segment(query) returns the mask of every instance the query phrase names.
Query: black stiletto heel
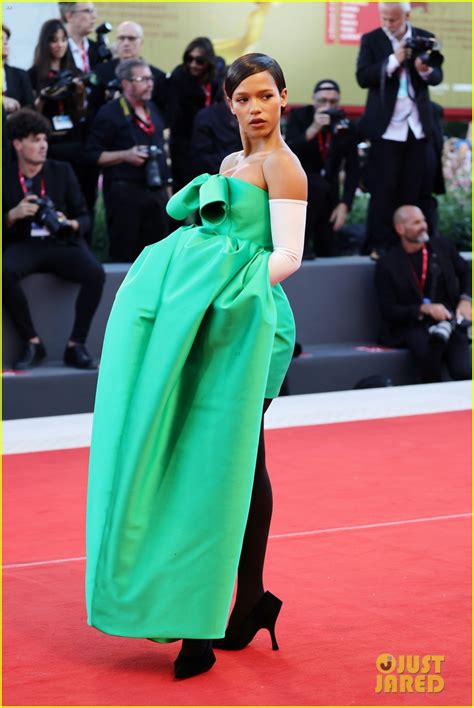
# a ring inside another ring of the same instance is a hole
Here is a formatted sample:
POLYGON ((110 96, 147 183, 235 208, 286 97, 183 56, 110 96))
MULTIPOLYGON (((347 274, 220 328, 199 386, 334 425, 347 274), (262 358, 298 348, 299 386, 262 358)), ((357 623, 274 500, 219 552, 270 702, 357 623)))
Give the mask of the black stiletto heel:
POLYGON ((247 646, 252 640, 260 629, 267 629, 270 634, 273 650, 278 650, 279 648, 276 638, 275 629, 276 621, 282 606, 282 601, 267 590, 238 628, 232 629, 228 629, 224 638, 212 640, 213 647, 228 650, 240 650, 247 646))
POLYGON ((184 656, 180 653, 174 663, 174 668, 175 678, 180 679, 186 679, 200 674, 206 672, 211 669, 215 662, 216 658, 212 649, 212 642, 210 639, 207 646, 203 653, 197 656, 184 656))

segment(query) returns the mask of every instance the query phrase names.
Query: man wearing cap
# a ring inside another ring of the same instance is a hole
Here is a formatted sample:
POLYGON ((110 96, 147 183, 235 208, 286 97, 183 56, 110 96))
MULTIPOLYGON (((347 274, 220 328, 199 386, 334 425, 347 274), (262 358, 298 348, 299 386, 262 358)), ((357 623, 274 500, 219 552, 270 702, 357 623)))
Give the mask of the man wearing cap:
POLYGON ((356 132, 354 125, 346 118, 340 107, 340 89, 338 83, 330 78, 317 82, 313 94, 313 104, 304 107, 293 109, 289 116, 286 133, 286 140, 290 148, 297 154, 308 177, 308 203, 305 239, 304 258, 309 259, 318 256, 331 256, 335 254, 334 241, 334 233, 342 228, 351 206, 358 183, 359 173, 356 132), (340 175, 343 168, 344 175, 342 191, 340 187, 340 175))

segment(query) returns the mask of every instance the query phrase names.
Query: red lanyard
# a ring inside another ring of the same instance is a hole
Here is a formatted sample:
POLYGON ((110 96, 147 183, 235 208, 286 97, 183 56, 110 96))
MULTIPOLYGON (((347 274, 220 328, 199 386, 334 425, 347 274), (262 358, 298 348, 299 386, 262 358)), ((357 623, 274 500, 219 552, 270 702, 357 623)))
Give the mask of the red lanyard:
POLYGON ((88 73, 90 70, 90 66, 87 52, 83 47, 80 51, 81 56, 83 64, 83 69, 84 73, 88 73))
POLYGON ((419 279, 415 271, 415 276, 418 282, 422 294, 424 293, 424 289, 426 282, 427 278, 428 266, 428 252, 427 247, 423 244, 422 255, 422 266, 421 275, 419 279))
POLYGON ((316 136, 318 141, 319 147, 320 152, 323 163, 326 161, 328 154, 331 141, 331 133, 327 132, 324 140, 323 136, 322 131, 319 131, 316 136))
MULTIPOLYGON (((28 192, 25 179, 19 168, 18 169, 18 175, 21 187, 24 194, 26 196, 32 192, 28 192)), ((40 195, 42 199, 46 194, 44 179, 42 175, 41 182, 40 195)))
POLYGON ((155 127, 150 116, 148 121, 146 121, 139 116, 133 111, 133 118, 136 123, 140 129, 148 135, 153 135, 155 132, 155 127))
POLYGON ((212 89, 210 81, 202 86, 205 96, 205 107, 209 107, 211 105, 212 101, 212 89))

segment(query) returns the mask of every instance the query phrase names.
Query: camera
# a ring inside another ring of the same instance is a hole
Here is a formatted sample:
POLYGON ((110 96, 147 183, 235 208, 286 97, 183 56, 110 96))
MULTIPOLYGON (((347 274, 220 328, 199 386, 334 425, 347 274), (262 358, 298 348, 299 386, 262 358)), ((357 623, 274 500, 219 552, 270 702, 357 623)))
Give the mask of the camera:
POLYGON ((59 240, 69 237, 74 232, 70 225, 59 217, 56 212, 55 206, 51 199, 46 195, 42 197, 36 196, 35 202, 39 207, 34 217, 34 221, 39 224, 44 225, 51 235, 59 240))
POLYGON ((405 47, 412 50, 414 60, 418 56, 423 63, 433 68, 438 68, 442 65, 444 58, 440 51, 440 45, 437 39, 433 37, 410 37, 405 42, 405 47))
POLYGON ((461 317, 457 317, 450 320, 445 320, 432 325, 428 330, 430 337, 436 340, 441 341, 446 343, 450 338, 456 327, 462 328, 467 330, 471 325, 471 321, 461 317))
POLYGON ((107 44, 105 37, 105 35, 111 32, 113 28, 109 22, 104 22, 96 28, 96 36, 98 56, 99 62, 103 62, 108 61, 112 59, 112 53, 107 44))
POLYGON ((350 125, 350 121, 346 117, 344 110, 337 108, 330 108, 320 113, 330 116, 330 129, 333 134, 341 132, 345 132, 349 130, 350 125))
POLYGON ((145 171, 146 185, 150 188, 157 188, 161 187, 163 183, 159 165, 159 157, 162 153, 162 151, 158 146, 154 145, 147 146, 145 145, 140 145, 140 150, 147 158, 145 165, 145 171))
POLYGON ((54 81, 50 84, 42 89, 41 94, 42 97, 54 100, 63 100, 68 94, 72 92, 74 83, 74 79, 79 79, 87 86, 91 81, 92 74, 76 74, 67 68, 63 70, 59 71, 54 81))

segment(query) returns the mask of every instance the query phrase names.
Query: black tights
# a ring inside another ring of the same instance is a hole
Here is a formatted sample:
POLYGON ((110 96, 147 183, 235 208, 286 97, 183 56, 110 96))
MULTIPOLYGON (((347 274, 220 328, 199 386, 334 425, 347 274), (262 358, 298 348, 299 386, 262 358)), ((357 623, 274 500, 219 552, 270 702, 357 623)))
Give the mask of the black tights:
MULTIPOLYGON (((248 517, 238 569, 238 578, 236 600, 229 621, 229 626, 239 625, 264 593, 263 578, 263 570, 272 512, 272 488, 266 467, 263 425, 263 415, 269 407, 272 399, 265 399, 264 403, 252 494, 248 517)), ((182 655, 198 655, 204 653, 210 640, 203 640, 183 639, 182 655)))

